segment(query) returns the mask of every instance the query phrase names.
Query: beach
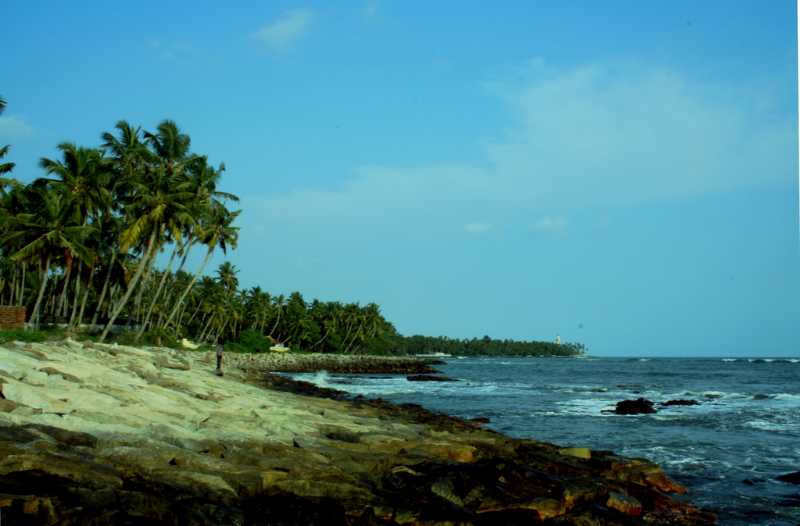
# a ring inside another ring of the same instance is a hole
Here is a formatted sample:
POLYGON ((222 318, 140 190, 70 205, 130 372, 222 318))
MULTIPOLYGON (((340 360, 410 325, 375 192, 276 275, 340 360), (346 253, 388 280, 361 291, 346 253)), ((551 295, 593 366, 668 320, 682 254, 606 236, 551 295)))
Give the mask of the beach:
POLYGON ((418 406, 398 406, 367 399, 345 399, 341 393, 315 393, 313 387, 286 379, 281 387, 272 389, 265 371, 228 366, 221 377, 214 374, 212 354, 76 342, 37 344, 10 343, 0 346, 0 504, 4 519, 32 524, 119 524, 143 522, 165 524, 501 524, 550 520, 562 524, 624 524, 636 518, 654 524, 708 524, 714 517, 666 494, 685 491, 650 462, 620 458, 610 453, 510 438, 470 422, 427 411, 418 406))

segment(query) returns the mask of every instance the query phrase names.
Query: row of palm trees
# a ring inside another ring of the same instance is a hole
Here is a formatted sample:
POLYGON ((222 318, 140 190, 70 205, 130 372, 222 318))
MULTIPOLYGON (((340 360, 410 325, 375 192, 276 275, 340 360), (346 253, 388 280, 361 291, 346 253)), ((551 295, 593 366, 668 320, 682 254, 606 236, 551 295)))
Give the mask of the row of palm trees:
MULTIPOLYGON (((30 322, 36 327, 45 319, 64 322, 71 326, 82 325, 90 314, 93 322, 105 322, 99 339, 104 340, 121 315, 131 318, 132 304, 140 308, 148 275, 153 274, 157 255, 168 251, 168 270, 179 257, 183 267, 192 248, 204 245, 207 256, 181 294, 162 295, 167 279, 162 279, 137 325, 145 327, 156 302, 169 303, 173 311, 162 323, 167 328, 215 250, 237 245, 238 229, 232 224, 240 212, 230 210, 227 205, 239 199, 216 189, 225 166, 212 167, 205 156, 190 152, 190 139, 173 121, 165 120, 152 133, 120 120, 113 131, 103 133, 100 147, 85 147, 66 142, 58 145, 60 159, 41 158, 40 165, 47 175, 25 185, 7 176, 14 165, 4 164, 0 184, 0 303, 30 306, 30 322)), ((3 147, 0 154, 6 155, 9 147, 3 147)))
MULTIPOLYGON (((247 289, 239 288, 237 269, 226 261, 219 266, 213 276, 204 276, 194 286, 179 305, 174 326, 179 327, 182 334, 200 341, 250 341, 254 335, 262 338, 256 346, 263 350, 273 343, 280 342, 294 349, 314 352, 333 353, 390 353, 396 349, 398 336, 394 327, 381 314, 378 306, 373 303, 363 306, 353 303, 306 301, 298 291, 287 296, 270 294, 257 286, 247 289)), ((184 290, 193 277, 182 271, 171 274, 163 271, 151 273, 146 279, 145 294, 140 306, 142 313, 137 319, 149 315, 149 326, 160 332, 172 310, 167 302, 156 302, 152 312, 144 312, 146 303, 153 305, 150 295, 157 294, 158 284, 165 278, 172 290, 184 290)))
MULTIPOLYGON (((235 267, 228 262, 221 265, 213 278, 203 274, 214 252, 236 247, 239 229, 233 225, 240 211, 228 208, 239 199, 218 189, 225 165, 211 166, 206 156, 191 152, 191 139, 171 120, 162 121, 152 133, 120 120, 113 131, 102 133, 99 147, 86 147, 67 142, 58 145, 60 158, 39 161, 45 175, 26 185, 10 177, 14 163, 0 163, 0 304, 27 306, 31 325, 62 322, 73 328, 101 323, 100 341, 105 340, 113 328, 128 327, 138 339, 151 333, 211 341, 239 339, 244 331, 307 350, 347 353, 388 350, 397 331, 381 315, 377 306, 314 301, 307 303, 299 293, 273 296, 257 287, 240 291, 235 267), (186 269, 187 260, 192 250, 204 250, 202 262, 192 274, 186 269), (164 268, 157 268, 156 260, 159 256, 164 268)), ((8 154, 9 146, 0 147, 0 161, 8 154)), ((0 112, 6 103, 0 98, 0 112)))

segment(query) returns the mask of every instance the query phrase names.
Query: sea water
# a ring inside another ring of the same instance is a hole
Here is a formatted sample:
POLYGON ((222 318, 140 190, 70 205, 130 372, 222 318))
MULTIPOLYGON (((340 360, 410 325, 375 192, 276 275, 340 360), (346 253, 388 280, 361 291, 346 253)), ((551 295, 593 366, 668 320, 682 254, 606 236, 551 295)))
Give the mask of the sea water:
POLYGON ((458 382, 408 382, 404 376, 374 375, 298 374, 293 377, 358 395, 378 397, 397 403, 418 403, 429 409, 465 418, 489 417, 491 428, 509 435, 556 443, 562 445, 613 451, 621 456, 646 458, 662 466, 668 474, 688 488, 690 501, 718 514, 721 525, 763 524, 779 526, 800 524, 800 487, 775 480, 777 475, 800 470, 800 359, 715 358, 711 359, 563 358, 485 358, 453 357, 437 369, 458 382), (672 399, 695 399, 701 405, 657 407, 657 414, 622 416, 607 412, 617 401, 642 397, 658 403, 672 399))

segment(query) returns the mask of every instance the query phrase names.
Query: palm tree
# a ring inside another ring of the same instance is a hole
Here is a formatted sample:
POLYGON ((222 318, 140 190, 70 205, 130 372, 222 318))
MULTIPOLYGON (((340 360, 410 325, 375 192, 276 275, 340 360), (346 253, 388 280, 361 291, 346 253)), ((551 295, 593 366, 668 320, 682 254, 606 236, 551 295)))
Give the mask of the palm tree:
POLYGON ((80 223, 86 224, 90 217, 94 217, 111 206, 112 196, 108 185, 111 176, 110 165, 100 150, 92 148, 78 147, 72 143, 66 142, 58 145, 58 149, 62 152, 63 161, 56 161, 46 158, 42 158, 39 164, 48 174, 55 175, 56 179, 40 178, 34 182, 34 186, 49 186, 68 196, 64 213, 70 215, 74 215, 80 223))
MULTIPOLYGON (((72 143, 64 142, 57 147, 62 153, 63 160, 57 161, 45 158, 40 159, 40 165, 48 174, 55 175, 54 179, 40 178, 33 182, 34 187, 47 189, 51 188, 65 197, 62 212, 65 216, 72 218, 79 224, 87 225, 90 220, 111 207, 112 197, 107 184, 110 177, 109 164, 101 150, 89 148, 79 147, 72 143)), ((78 313, 79 298, 83 264, 79 260, 72 311, 69 321, 71 326, 78 313)), ((81 303, 84 307, 88 296, 92 272, 84 276, 86 285, 81 303)), ((69 257, 68 270, 65 277, 62 301, 68 288, 72 265, 69 257)))
MULTIPOLYGON (((0 176, 11 172, 15 166, 15 163, 4 163, 0 162, 0 176)), ((8 153, 11 147, 7 145, 0 147, 0 160, 2 160, 8 153)), ((0 177, 0 191, 5 185, 10 184, 11 180, 6 178, 0 177)), ((5 100, 0 96, 0 114, 2 114, 6 106, 5 100)))
POLYGON ((62 213, 64 197, 56 192, 38 192, 38 202, 33 202, 30 212, 18 215, 12 219, 9 231, 0 241, 4 244, 18 244, 22 246, 10 257, 14 261, 38 262, 40 270, 40 282, 39 291, 30 320, 38 328, 39 311, 46 285, 52 259, 59 253, 73 254, 82 260, 89 260, 90 256, 83 242, 92 230, 92 226, 70 224, 62 213))
POLYGON ((124 251, 135 245, 141 245, 142 253, 141 259, 134 275, 122 299, 113 312, 99 340, 104 340, 117 317, 121 313, 145 270, 149 268, 164 241, 165 231, 178 232, 182 223, 189 223, 192 219, 185 200, 191 196, 174 184, 174 178, 170 176, 162 169, 158 168, 149 177, 135 183, 134 200, 125 208, 128 219, 128 227, 121 233, 120 248, 124 251), (142 246, 143 239, 148 239, 142 246))
POLYGON ((238 227, 232 227, 233 222, 241 211, 230 212, 223 206, 213 206, 204 224, 198 226, 201 242, 206 245, 207 251, 203 262, 181 295, 164 323, 164 327, 169 326, 187 295, 207 265, 214 250, 218 247, 222 249, 223 253, 227 253, 228 245, 235 249, 238 239, 238 227))

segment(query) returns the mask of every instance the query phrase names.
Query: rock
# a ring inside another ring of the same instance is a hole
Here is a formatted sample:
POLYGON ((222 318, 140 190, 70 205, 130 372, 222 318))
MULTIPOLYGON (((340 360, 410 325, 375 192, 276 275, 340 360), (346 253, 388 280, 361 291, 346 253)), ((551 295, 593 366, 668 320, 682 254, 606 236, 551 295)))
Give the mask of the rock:
POLYGON ((788 473, 776 477, 776 480, 792 484, 800 484, 800 470, 795 472, 788 473))
POLYGON ((359 434, 344 428, 333 428, 335 429, 324 430, 324 436, 331 440, 352 443, 360 443, 360 438, 359 434))
POLYGON ((420 381, 443 382, 453 382, 458 380, 446 376, 440 375, 422 374, 417 375, 410 375, 406 377, 406 381, 415 381, 420 382, 420 381))
POLYGON ((55 508, 50 498, 31 495, 20 496, 18 495, 6 495, 0 494, 0 513, 4 520, 11 524, 52 524, 56 522, 57 517, 55 508))
POLYGON ((470 418, 468 421, 479 425, 488 424, 491 422, 490 418, 486 417, 473 417, 475 418, 470 418))
POLYGON ((572 447, 570 448, 565 448, 559 449, 559 454, 587 460, 591 459, 591 450, 587 448, 583 447, 572 447))
POLYGON ((431 485, 431 492, 458 507, 463 507, 464 503, 461 497, 456 494, 453 482, 451 479, 439 479, 431 485))
POLYGON ((700 403, 699 401, 690 399, 672 399, 674 400, 669 400, 660 404, 662 406, 690 406, 699 405, 700 403))
MULTIPOLYGON (((181 355, 191 367, 165 370, 154 364, 174 359, 173 351, 118 346, 113 357, 107 352, 112 346, 41 345, 58 369, 36 371, 28 352, 0 344, 0 357, 9 400, 0 401, 12 414, 0 413, 0 506, 3 523, 44 525, 179 524, 194 526, 213 524, 280 524, 394 526, 404 523, 437 525, 474 524, 620 524, 639 520, 643 523, 695 526, 712 522, 714 518, 666 494, 683 490, 648 461, 625 460, 607 452, 516 439, 414 404, 400 405, 357 397, 253 370, 253 375, 228 362, 224 379, 215 377, 202 352, 181 355), (48 377, 61 369, 81 375, 81 384, 48 377), (58 416, 40 408, 66 404, 69 411, 58 416), (40 407, 11 406, 19 401, 40 407), (632 519, 638 501, 641 515, 632 519)), ((343 360, 340 367, 350 367, 357 360, 343 360)))
POLYGON ((57 442, 64 445, 71 446, 81 446, 93 448, 97 445, 97 438, 87 433, 72 431, 56 427, 40 424, 29 424, 23 428, 39 431, 49 436, 57 442))
POLYGON ((611 492, 606 503, 607 507, 614 509, 628 516, 639 516, 642 512, 642 507, 639 501, 633 497, 615 492, 611 492))
POLYGON ((75 376, 61 371, 52 367, 44 367, 37 370, 41 371, 49 375, 59 375, 65 380, 71 382, 79 384, 83 382, 79 378, 75 376))
POLYGON ((175 356, 161 355, 156 355, 153 361, 154 365, 162 368, 187 371, 191 369, 190 364, 186 361, 175 356))
POLYGON ((528 509, 532 509, 536 511, 540 520, 545 521, 563 514, 564 512, 560 501, 549 498, 542 498, 534 500, 532 503, 523 506, 528 509))
POLYGON ((626 400, 618 402, 613 412, 620 415, 625 415, 646 414, 655 413, 656 411, 653 406, 655 404, 651 401, 643 398, 639 398, 635 400, 626 400))

